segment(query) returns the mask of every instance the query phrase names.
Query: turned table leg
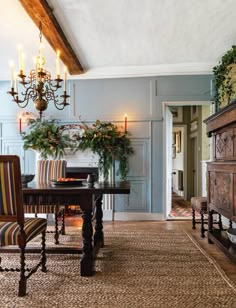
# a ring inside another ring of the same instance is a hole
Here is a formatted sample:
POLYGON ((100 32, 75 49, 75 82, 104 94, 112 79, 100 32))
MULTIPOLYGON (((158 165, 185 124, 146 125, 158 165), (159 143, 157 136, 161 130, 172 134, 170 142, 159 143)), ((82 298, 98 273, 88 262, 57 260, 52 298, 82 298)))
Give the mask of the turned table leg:
POLYGON ((103 219, 102 202, 103 196, 102 194, 98 196, 97 196, 95 200, 95 220, 96 218, 95 225, 94 244, 94 246, 100 245, 100 247, 104 247, 104 239, 103 228, 103 224, 102 217, 103 219))
POLYGON ((83 221, 82 232, 82 238, 83 242, 82 255, 80 263, 81 267, 81 276, 91 276, 94 274, 94 270, 93 265, 94 267, 93 251, 92 238, 93 234, 92 221, 92 209, 90 210, 82 210, 82 217, 83 221))

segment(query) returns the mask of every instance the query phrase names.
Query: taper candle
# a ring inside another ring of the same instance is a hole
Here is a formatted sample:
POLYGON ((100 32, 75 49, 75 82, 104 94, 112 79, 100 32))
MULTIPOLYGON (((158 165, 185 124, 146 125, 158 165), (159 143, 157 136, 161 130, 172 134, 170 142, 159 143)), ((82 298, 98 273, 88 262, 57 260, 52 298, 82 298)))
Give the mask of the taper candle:
POLYGON ((124 115, 125 119, 125 134, 127 131, 127 114, 124 115))

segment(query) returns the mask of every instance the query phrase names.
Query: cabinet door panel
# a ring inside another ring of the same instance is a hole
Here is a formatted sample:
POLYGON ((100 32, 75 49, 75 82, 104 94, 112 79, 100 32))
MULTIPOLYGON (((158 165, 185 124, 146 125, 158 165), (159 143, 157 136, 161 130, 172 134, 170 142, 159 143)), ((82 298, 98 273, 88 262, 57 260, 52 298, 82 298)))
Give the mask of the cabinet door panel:
POLYGON ((233 173, 228 172, 224 172, 216 171, 214 172, 210 172, 209 187, 210 190, 209 199, 210 202, 213 206, 215 210, 220 210, 223 215, 229 216, 232 214, 233 208, 233 204, 234 200, 233 195, 233 184, 234 178, 233 173))
POLYGON ((220 133, 215 135, 215 155, 216 159, 220 159, 224 158, 226 154, 226 150, 225 143, 226 133, 224 132, 220 133))
POLYGON ((234 131, 233 129, 229 129, 226 134, 225 139, 225 145, 226 149, 225 150, 226 158, 230 158, 233 157, 234 153, 234 131))
POLYGON ((215 134, 214 138, 215 140, 215 156, 216 160, 223 160, 221 159, 227 160, 231 160, 236 158, 236 148, 235 133, 235 129, 233 128, 229 129, 227 129, 219 133, 215 134))

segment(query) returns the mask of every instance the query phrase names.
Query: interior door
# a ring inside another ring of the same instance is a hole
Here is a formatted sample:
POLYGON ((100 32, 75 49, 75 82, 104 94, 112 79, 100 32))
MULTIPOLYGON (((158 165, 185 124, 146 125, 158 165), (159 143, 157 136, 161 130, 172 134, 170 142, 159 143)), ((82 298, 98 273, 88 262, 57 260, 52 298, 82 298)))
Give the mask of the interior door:
POLYGON ((164 157, 166 157, 166 185, 165 189, 166 199, 166 217, 168 216, 171 210, 172 204, 172 136, 173 128, 172 130, 173 122, 173 117, 169 107, 166 107, 166 111, 165 116, 166 117, 165 122, 165 134, 166 138, 165 149, 164 157))

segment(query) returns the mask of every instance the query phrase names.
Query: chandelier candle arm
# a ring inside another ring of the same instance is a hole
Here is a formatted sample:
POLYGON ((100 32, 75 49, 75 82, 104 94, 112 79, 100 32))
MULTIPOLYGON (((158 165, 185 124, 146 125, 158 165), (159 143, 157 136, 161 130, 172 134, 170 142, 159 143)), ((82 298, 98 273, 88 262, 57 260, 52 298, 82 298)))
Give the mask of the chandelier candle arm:
POLYGON ((69 104, 67 100, 70 96, 68 95, 66 90, 67 86, 67 69, 65 65, 64 72, 64 81, 60 76, 60 51, 57 51, 56 66, 56 78, 53 80, 51 77, 51 73, 44 68, 45 60, 43 55, 42 32, 42 26, 40 22, 39 28, 40 32, 39 37, 40 38, 39 55, 34 58, 34 69, 31 70, 28 77, 24 74, 24 55, 22 52, 22 48, 20 45, 18 48, 19 60, 19 73, 14 75, 14 64, 10 63, 11 82, 10 91, 8 92, 12 97, 14 102, 21 108, 25 108, 28 104, 31 99, 34 103, 35 108, 39 111, 40 119, 42 116, 42 112, 46 110, 50 101, 53 102, 55 107, 59 110, 63 110, 69 104), (59 89, 63 87, 61 85, 62 81, 64 84, 63 94, 59 96, 62 98, 62 102, 58 102, 58 94, 55 92, 59 89), (20 92, 21 100, 19 97, 18 88, 19 84, 24 87, 24 91, 20 92))

